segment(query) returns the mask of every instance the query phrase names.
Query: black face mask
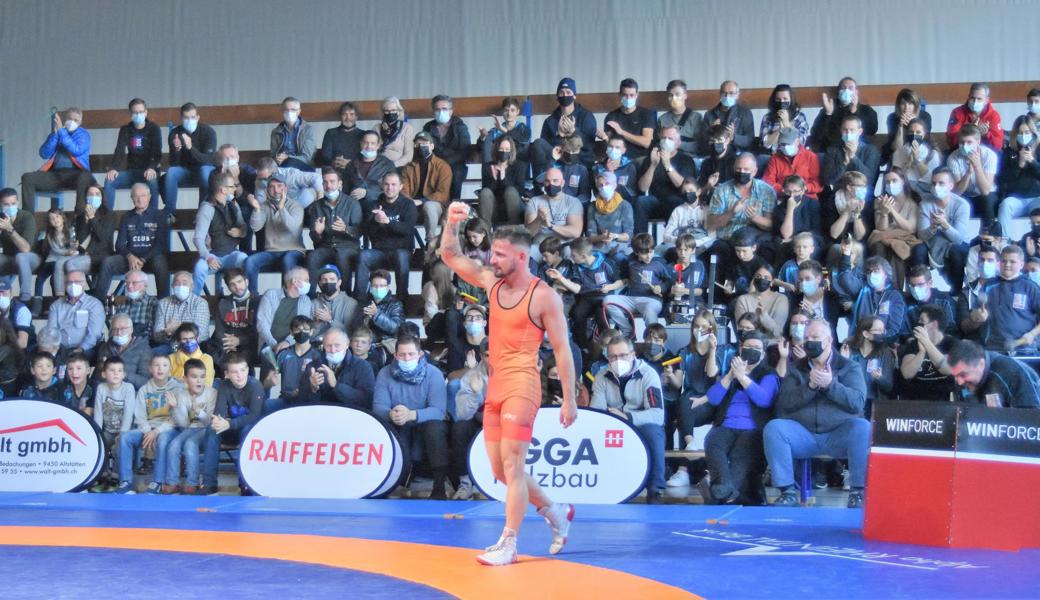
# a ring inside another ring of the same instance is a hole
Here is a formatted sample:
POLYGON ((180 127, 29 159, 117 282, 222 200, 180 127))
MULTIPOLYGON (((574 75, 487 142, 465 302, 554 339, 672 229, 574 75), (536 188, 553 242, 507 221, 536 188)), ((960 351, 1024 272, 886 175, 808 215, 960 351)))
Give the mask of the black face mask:
POLYGON ((558 96, 558 102, 561 107, 567 107, 572 105, 575 100, 574 96, 558 96))
POLYGON ((329 282, 319 284, 320 291, 326 296, 330 297, 336 294, 338 290, 338 284, 329 282))
POLYGON ((755 278, 753 281, 754 288, 759 292, 763 292, 769 289, 771 284, 770 280, 762 278, 755 278))
POLYGON ((723 154, 726 149, 726 144, 722 142, 714 142, 713 145, 713 150, 715 154, 719 155, 723 154))
POLYGON ((909 141, 911 143, 915 141, 920 145, 920 144, 924 143, 924 136, 918 135, 914 135, 910 136, 909 141))
POLYGON ((824 347, 822 341, 816 340, 811 341, 806 341, 803 347, 807 356, 811 359, 817 359, 824 353, 824 347))
POLYGON ((496 157, 498 161, 503 162, 508 161, 510 156, 510 152, 502 150, 496 151, 496 157))
POLYGON ((1031 227, 1031 231, 1034 237, 1040 237, 1040 224, 1036 224, 1038 225, 1032 225, 1031 227))
POLYGON ((561 162, 566 165, 574 164, 576 156, 575 154, 564 152, 561 156, 561 162))
POLYGON ((559 185, 546 185, 545 188, 545 192, 547 196, 554 197, 561 193, 563 188, 559 185))
POLYGON ((683 196, 686 203, 691 204, 695 204, 698 200, 698 192, 684 192, 683 196))
POLYGON ((396 123, 399 117, 395 111, 391 113, 383 113, 383 119, 384 123, 388 124, 392 124, 396 123))
POLYGON ((311 337, 311 331, 301 331, 292 335, 297 343, 301 344, 309 342, 311 337))
POLYGON ((762 351, 754 348, 743 348, 740 353, 740 358, 749 365, 755 365, 762 359, 762 351))
POLYGON ((750 173, 744 172, 737 172, 733 174, 737 183, 741 185, 746 185, 751 181, 752 177, 750 173))
POLYGON ((423 145, 417 147, 418 153, 421 159, 425 160, 429 160, 433 153, 432 148, 428 146, 423 145))
POLYGON ((562 398, 563 394, 562 384, 561 380, 549 378, 547 381, 547 390, 550 396, 554 397, 558 396, 562 398))
POLYGON ((790 101, 785 100, 779 101, 774 103, 775 109, 778 110, 786 110, 790 108, 790 101))

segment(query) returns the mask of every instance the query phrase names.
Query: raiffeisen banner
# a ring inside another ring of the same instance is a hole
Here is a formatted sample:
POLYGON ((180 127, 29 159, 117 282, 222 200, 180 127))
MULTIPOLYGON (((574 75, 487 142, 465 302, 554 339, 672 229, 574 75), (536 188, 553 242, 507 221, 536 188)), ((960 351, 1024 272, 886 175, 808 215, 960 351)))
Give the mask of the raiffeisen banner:
MULTIPOLYGON (((609 413, 580 408, 577 421, 565 430, 559 421, 560 408, 548 407, 539 410, 534 426, 533 437, 526 459, 526 470, 554 501, 591 504, 612 504, 625 502, 638 494, 643 488, 648 477, 650 456, 645 442, 629 422, 609 413)), ((469 469, 473 482, 488 497, 504 502, 506 495, 506 486, 494 478, 487 455, 484 436, 482 431, 470 446, 469 469)))
POLYGON ((378 495, 390 490, 396 483, 403 467, 403 456, 396 439, 385 425, 367 413, 345 407, 329 406, 300 406, 278 411, 263 418, 254 426, 242 444, 239 464, 242 476, 251 488, 261 495, 275 497, 318 498, 359 498, 378 495))
POLYGON ((104 457, 104 447, 96 424, 84 415, 61 405, 33 400, 6 400, 0 403, 0 491, 45 492, 60 492, 79 491, 92 481, 100 471, 104 457))

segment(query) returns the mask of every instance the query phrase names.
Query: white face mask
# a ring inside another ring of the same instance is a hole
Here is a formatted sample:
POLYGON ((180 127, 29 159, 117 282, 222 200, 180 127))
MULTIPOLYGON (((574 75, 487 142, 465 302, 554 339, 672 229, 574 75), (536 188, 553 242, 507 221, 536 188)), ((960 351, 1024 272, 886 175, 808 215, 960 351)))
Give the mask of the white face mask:
POLYGON ((283 118, 286 124, 290 126, 294 125, 298 119, 299 112, 294 110, 287 110, 283 112, 283 118))
POLYGON ((79 123, 72 119, 67 119, 64 124, 66 129, 70 133, 75 131, 79 127, 79 123))
POLYGON ((305 296, 309 293, 310 289, 310 282, 299 282, 297 285, 297 289, 300 296, 305 296))
POLYGON ((78 283, 69 283, 66 287, 66 291, 69 297, 76 298, 80 297, 83 293, 83 286, 78 283))
POLYGON ((337 365, 341 364, 344 360, 346 355, 346 351, 340 351, 338 352, 326 353, 326 360, 332 365, 337 365))
POLYGON ((178 285, 180 286, 174 286, 173 290, 173 294, 178 300, 183 301, 187 299, 190 293, 190 290, 188 286, 178 285))
POLYGON ((12 300, 11 296, 0 296, 0 311, 7 311, 11 304, 12 300))
POLYGON ((143 291, 139 290, 135 290, 133 291, 128 291, 127 294, 130 300, 135 301, 139 300, 143 295, 143 291))
POLYGON ((633 364, 632 360, 624 359, 619 359, 610 363, 610 367, 615 376, 621 377, 627 374, 631 371, 633 364))

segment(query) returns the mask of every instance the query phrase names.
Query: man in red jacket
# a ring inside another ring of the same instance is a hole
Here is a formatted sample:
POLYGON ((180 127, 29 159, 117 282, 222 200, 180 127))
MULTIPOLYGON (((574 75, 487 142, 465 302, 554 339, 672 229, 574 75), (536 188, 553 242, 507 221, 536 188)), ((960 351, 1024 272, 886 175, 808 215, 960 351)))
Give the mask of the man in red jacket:
POLYGON ((990 90, 988 84, 982 83, 973 83, 966 102, 952 111, 947 128, 947 143, 950 148, 956 148, 958 144, 958 133, 965 124, 974 124, 980 128, 982 135, 982 142, 998 153, 1002 151, 1004 139, 1004 132, 1001 126, 1001 118, 999 114, 990 102, 990 90))
POLYGON ((777 144, 777 150, 770 158, 766 166, 763 180, 774 188, 778 194, 783 192, 783 183, 789 175, 798 175, 805 181, 805 188, 804 192, 806 196, 815 198, 822 189, 820 178, 820 166, 818 156, 814 152, 800 144, 798 131, 792 128, 785 128, 780 131, 777 144))

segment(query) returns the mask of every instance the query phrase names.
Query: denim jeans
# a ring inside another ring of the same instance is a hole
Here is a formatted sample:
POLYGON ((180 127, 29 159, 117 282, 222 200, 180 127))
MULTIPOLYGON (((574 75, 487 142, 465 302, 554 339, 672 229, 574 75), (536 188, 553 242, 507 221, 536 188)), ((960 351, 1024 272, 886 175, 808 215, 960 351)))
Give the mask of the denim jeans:
MULTIPOLYGON (((247 258, 246 253, 239 251, 232 251, 222 257, 214 255, 220 262, 220 270, 213 270, 205 259, 198 259, 195 264, 193 271, 194 293, 201 296, 208 276, 219 272, 229 268, 241 268, 247 258)), ((219 282, 215 285, 214 294, 219 295, 218 291, 220 287, 219 282)))
POLYGON ((658 323, 663 304, 660 298, 649 296, 632 296, 613 294, 605 297, 603 303, 606 308, 608 316, 613 324, 619 328, 628 338, 633 339, 635 334, 631 329, 630 324, 625 315, 625 309, 633 313, 633 317, 642 316, 646 325, 658 323))
POLYGON ((795 484, 793 460, 810 458, 816 455, 828 455, 834 458, 848 458, 851 487, 865 488, 866 471, 870 442, 870 422, 862 418, 851 418, 833 431, 824 433, 811 433, 799 422, 786 419, 775 419, 766 424, 763 436, 766 457, 772 472, 772 484, 777 487, 785 487, 795 484))
POLYGON ((105 181, 104 186, 104 201, 109 210, 114 210, 116 190, 125 189, 130 189, 135 183, 145 183, 148 187, 150 191, 150 208, 158 208, 160 196, 158 170, 156 173, 156 177, 149 181, 145 179, 145 170, 132 169, 134 170, 119 171, 115 179, 111 181, 105 181))
POLYGON ((202 165, 200 166, 187 168, 179 166, 171 166, 165 174, 162 189, 162 195, 167 213, 172 215, 176 209, 177 203, 178 188, 182 185, 194 185, 198 186, 200 206, 208 196, 208 184, 210 175, 216 167, 212 165, 202 165))
POLYGON ((280 273, 284 273, 297 266, 304 264, 306 258, 302 252, 292 250, 288 251, 260 251, 247 258, 244 262, 244 270, 249 283, 251 293, 258 293, 258 282, 259 274, 275 262, 281 261, 280 273))
POLYGON ((1005 236, 1010 236, 1010 232, 1013 219, 1028 216, 1031 211, 1036 208, 1040 208, 1040 197, 1019 198, 1019 197, 1010 196, 1005 198, 1000 202, 998 212, 998 219, 1002 227, 1005 236))
POLYGON ((637 427, 648 446, 650 453, 649 477, 647 483, 647 493, 656 493, 666 488, 665 477, 665 435, 663 426, 656 424, 645 424, 637 427))
POLYGON ((180 472, 182 452, 185 460, 185 481, 187 485, 197 486, 199 482, 200 445, 204 443, 208 428, 204 427, 184 428, 169 444, 166 451, 167 459, 167 464, 164 484, 175 485, 180 482, 180 472))
MULTIPOLYGON (((229 429, 218 435, 212 428, 206 428, 202 476, 204 485, 208 487, 216 488, 218 484, 218 471, 220 455, 220 447, 222 442, 239 445, 247 436, 253 425, 249 425, 239 430, 229 429)), ((233 452, 234 460, 237 466, 239 460, 240 448, 236 448, 233 452)), ((241 476, 239 476, 241 485, 241 476)))
MULTIPOLYGON (((121 434, 119 442, 119 475, 120 481, 133 482, 133 463, 135 452, 141 445, 145 433, 138 429, 135 429, 121 434)), ((167 460, 166 451, 171 440, 177 436, 179 429, 171 428, 159 433, 155 442, 155 458, 151 482, 162 483, 165 479, 167 460)))
POLYGON ((370 272, 375 269, 388 268, 394 270, 395 282, 395 294, 402 302, 406 301, 408 293, 408 281, 412 251, 405 249, 388 249, 384 250, 372 249, 364 249, 360 255, 354 289, 356 298, 362 298, 368 289, 370 272))

